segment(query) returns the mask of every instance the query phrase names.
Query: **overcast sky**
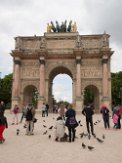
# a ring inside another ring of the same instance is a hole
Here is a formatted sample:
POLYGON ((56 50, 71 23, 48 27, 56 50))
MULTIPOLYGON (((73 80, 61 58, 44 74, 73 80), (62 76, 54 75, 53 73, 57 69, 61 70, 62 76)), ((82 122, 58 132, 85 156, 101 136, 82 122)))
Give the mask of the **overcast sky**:
POLYGON ((46 26, 48 22, 57 20, 62 23, 66 18, 68 22, 71 20, 76 21, 78 29, 79 34, 101 34, 105 31, 111 35, 110 40, 110 46, 115 52, 112 57, 111 67, 111 71, 114 72, 122 71, 122 31, 121 33, 122 27, 122 0, 0 0, 0 67, 1 77, 12 72, 12 58, 10 55, 11 50, 14 49, 15 44, 14 43, 14 37, 19 36, 24 36, 43 35, 46 30, 46 26))

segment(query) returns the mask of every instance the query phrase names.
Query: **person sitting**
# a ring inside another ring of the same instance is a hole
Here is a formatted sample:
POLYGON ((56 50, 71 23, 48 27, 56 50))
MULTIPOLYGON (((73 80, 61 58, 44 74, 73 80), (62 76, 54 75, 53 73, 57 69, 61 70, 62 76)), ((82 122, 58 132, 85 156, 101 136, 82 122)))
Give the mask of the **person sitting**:
POLYGON ((60 116, 59 116, 56 121, 55 131, 54 135, 55 133, 55 141, 59 141, 57 140, 62 141, 65 134, 65 123, 62 117, 60 116))

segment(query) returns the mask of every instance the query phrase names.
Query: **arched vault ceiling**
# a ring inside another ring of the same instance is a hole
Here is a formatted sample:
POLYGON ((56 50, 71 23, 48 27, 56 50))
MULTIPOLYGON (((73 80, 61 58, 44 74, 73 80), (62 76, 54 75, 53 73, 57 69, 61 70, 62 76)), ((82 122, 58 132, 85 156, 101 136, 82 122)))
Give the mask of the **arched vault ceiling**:
POLYGON ((49 77, 51 81, 55 78, 55 76, 59 75, 60 74, 66 74, 70 76, 72 79, 72 73, 70 72, 71 71, 64 67, 58 67, 54 69, 53 69, 50 74, 49 77))

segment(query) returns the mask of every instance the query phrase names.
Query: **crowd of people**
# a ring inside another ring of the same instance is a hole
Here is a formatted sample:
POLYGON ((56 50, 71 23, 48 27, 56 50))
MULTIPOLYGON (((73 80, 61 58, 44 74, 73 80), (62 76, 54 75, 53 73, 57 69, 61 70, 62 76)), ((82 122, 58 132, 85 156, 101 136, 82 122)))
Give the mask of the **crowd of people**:
MULTIPOLYGON (((69 104, 66 108, 63 103, 58 107, 53 107, 56 108, 56 112, 53 111, 53 113, 56 113, 58 114, 57 117, 55 124, 55 129, 54 133, 55 137, 55 141, 65 141, 74 142, 76 137, 76 128, 78 127, 79 123, 80 122, 77 122, 76 116, 75 105, 73 104, 69 104), (66 131, 66 127, 67 127, 68 133, 67 135, 66 131)), ((26 135, 34 135, 34 123, 38 121, 37 120, 35 116, 36 112, 36 111, 32 104, 29 104, 26 106, 23 105, 22 111, 22 115, 20 121, 19 121, 18 117, 18 113, 20 113, 20 109, 21 110, 17 104, 12 108, 11 112, 13 115, 13 120, 11 124, 12 125, 18 125, 18 124, 23 122, 23 119, 25 119, 24 124, 25 129, 26 127, 26 135)), ((86 120, 86 128, 88 133, 88 137, 90 140, 91 135, 95 137, 93 119, 94 111, 94 107, 89 102, 88 104, 84 106, 82 111, 80 112, 85 116, 86 120)), ((5 112, 5 106, 3 101, 1 101, 0 106, 0 143, 3 143, 5 140, 4 136, 3 138, 3 133, 6 127, 7 129, 8 127, 7 119, 4 114, 5 112)), ((121 124, 120 122, 122 114, 122 108, 118 105, 116 106, 114 106, 112 110, 113 128, 116 129, 121 129, 121 124)), ((110 128, 110 112, 106 105, 102 105, 100 109, 100 113, 102 114, 104 127, 105 129, 110 128)), ((42 117, 44 117, 48 116, 49 109, 49 105, 47 103, 43 103, 42 107, 41 108, 42 117)))

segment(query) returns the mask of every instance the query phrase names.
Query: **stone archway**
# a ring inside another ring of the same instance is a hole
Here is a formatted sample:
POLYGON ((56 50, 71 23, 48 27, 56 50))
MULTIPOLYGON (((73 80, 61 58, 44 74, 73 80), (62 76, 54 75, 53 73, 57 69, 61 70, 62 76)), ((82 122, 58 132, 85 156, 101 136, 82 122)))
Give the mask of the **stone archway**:
POLYGON ((93 85, 97 87, 99 91, 94 90, 95 96, 96 98, 96 92, 99 94, 99 106, 102 102, 110 108, 111 108, 111 77, 110 66, 111 56, 113 52, 109 46, 109 39, 110 35, 106 34, 107 33, 95 35, 81 35, 77 32, 49 32, 45 33, 44 32, 44 36, 37 36, 27 37, 29 36, 22 37, 20 36, 15 38, 16 44, 14 49, 11 54, 13 58, 14 63, 13 74, 12 102, 12 108, 16 104, 21 105, 23 102, 23 89, 24 85, 35 85, 38 90, 38 109, 42 106, 43 102, 51 103, 52 89, 51 91, 52 85, 52 80, 57 74, 64 73, 68 74, 72 78, 73 82, 73 101, 76 105, 76 110, 81 112, 83 104, 83 93, 84 89, 89 85, 93 85))
POLYGON ((29 85, 25 87, 23 93, 23 104, 26 105, 30 104, 30 103, 34 105, 35 109, 37 106, 38 95, 37 88, 33 85, 29 85))
MULTIPOLYGON (((73 77, 72 73, 67 67, 63 66, 58 66, 54 68, 49 72, 48 80, 49 78, 48 83, 48 85, 49 87, 45 89, 49 91, 45 91, 47 92, 46 97, 46 101, 48 101, 49 105, 52 106, 53 104, 53 94, 52 93, 53 81, 56 76, 60 74, 67 74, 72 80, 73 81, 73 77)), ((74 95, 73 83, 72 81, 72 91, 73 89, 72 94, 72 102, 74 97, 73 95, 74 95)))
POLYGON ((84 104, 87 105, 85 104, 90 103, 94 106, 95 112, 99 112, 99 108, 100 104, 99 105, 100 101, 100 95, 99 90, 96 86, 92 85, 89 85, 85 87, 84 92, 84 104))

